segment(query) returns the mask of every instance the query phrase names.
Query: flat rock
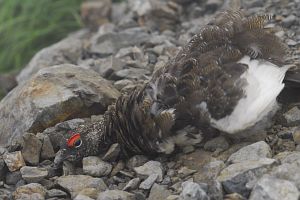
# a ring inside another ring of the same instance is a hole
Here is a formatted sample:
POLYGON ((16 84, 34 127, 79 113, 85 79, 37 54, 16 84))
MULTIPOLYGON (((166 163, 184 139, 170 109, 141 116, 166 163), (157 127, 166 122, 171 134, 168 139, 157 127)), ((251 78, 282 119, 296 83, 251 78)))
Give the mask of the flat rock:
POLYGON ((151 175, 141 183, 139 187, 140 189, 149 190, 158 178, 160 176, 157 174, 153 174, 151 175))
POLYGON ((81 117, 103 113, 111 102, 119 96, 119 92, 111 86, 109 82, 102 78, 93 71, 69 64, 65 64, 46 68, 40 71, 29 80, 19 85, 4 98, 0 103, 0 118, 3 119, 0 124, 0 145, 9 143, 18 136, 23 135, 25 131, 34 133, 41 132, 45 129, 69 118, 81 117))
POLYGON ((20 171, 22 175, 22 178, 28 183, 37 183, 41 181, 43 179, 48 175, 48 173, 47 169, 43 168, 33 167, 27 166, 25 166, 21 168, 20 171))
POLYGON ((20 168, 26 165, 22 155, 21 151, 15 151, 17 152, 8 153, 4 154, 3 157, 3 158, 8 168, 11 172, 19 170, 20 168))
POLYGON ((125 191, 133 190, 137 188, 139 185, 141 180, 139 179, 141 178, 134 178, 130 180, 123 189, 125 191))
POLYGON ((46 160, 53 159, 55 157, 55 153, 50 139, 48 135, 43 133, 38 133, 37 136, 40 140, 42 142, 41 155, 41 159, 46 160))
POLYGON ((205 190, 198 184, 194 182, 190 181, 185 181, 187 182, 182 183, 182 191, 180 195, 181 198, 185 200, 208 200, 210 199, 207 194, 205 190))
POLYGON ((282 163, 293 163, 297 162, 300 163, 300 152, 294 152, 290 153, 285 156, 284 156, 280 159, 282 163))
POLYGON ((139 167, 135 167, 134 170, 138 175, 145 177, 147 177, 151 175, 156 174, 158 175, 157 181, 162 181, 163 177, 163 168, 160 162, 156 161, 149 161, 143 165, 139 167))
POLYGON ((151 189, 150 191, 148 200, 165 200, 169 195, 170 197, 171 193, 166 187, 167 186, 163 186, 155 183, 154 184, 151 189))
POLYGON ((300 127, 297 127, 292 133, 293 139, 295 142, 295 143, 299 145, 300 143, 300 127))
POLYGON ((136 199, 135 195, 124 191, 118 190, 106 190, 105 192, 101 192, 98 197, 97 200, 136 200, 136 199))
POLYGON ((8 172, 6 175, 5 180, 6 184, 12 185, 16 185, 18 181, 19 182, 22 178, 22 176, 20 171, 16 171, 12 172, 8 172))
POLYGON ((90 176, 84 175, 70 175, 68 176, 62 176, 60 177, 56 180, 58 185, 60 186, 70 193, 73 199, 81 190, 82 190, 86 188, 94 188, 98 191, 100 192, 105 190, 107 187, 104 182, 101 178, 94 178, 90 176))
POLYGON ((14 199, 17 200, 31 199, 38 200, 44 200, 45 198, 46 192, 47 192, 45 188, 40 184, 36 183, 31 183, 26 185, 18 187, 14 193, 13 194, 14 199))
POLYGON ((77 60, 79 59, 82 54, 83 47, 82 40, 81 40, 87 32, 85 31, 80 31, 76 33, 69 36, 69 37, 62 40, 57 43, 43 49, 38 52, 31 60, 25 68, 21 71, 17 77, 18 83, 23 83, 40 70, 51 66, 63 64, 68 63, 73 64, 77 64, 77 60))
POLYGON ((271 148, 270 147, 266 142, 262 141, 260 141, 244 147, 239 150, 231 155, 228 159, 227 162, 230 163, 236 163, 245 161, 250 160, 258 160, 261 158, 271 158, 272 154, 271 148))
POLYGON ((52 190, 48 190, 46 194, 46 198, 48 199, 49 198, 55 198, 53 197, 62 198, 67 198, 68 194, 67 196, 67 193, 61 190, 57 189, 50 189, 52 190))
POLYGON ((285 113, 283 115, 287 123, 287 125, 291 126, 299 124, 300 120, 300 111, 298 107, 296 106, 295 106, 285 113))
POLYGON ((214 138, 206 142, 204 146, 204 149, 208 151, 212 151, 213 152, 218 150, 221 151, 227 150, 229 147, 229 143, 227 141, 225 137, 221 136, 214 138))
POLYGON ((221 170, 225 168, 225 164, 223 161, 218 160, 210 162, 203 166, 204 167, 193 175, 194 181, 198 182, 203 181, 207 181, 216 179, 219 174, 221 170))
POLYGON ((226 168, 221 171, 219 177, 218 175, 217 180, 221 182, 225 191, 228 193, 238 193, 244 196, 244 197, 248 197, 252 188, 257 180, 261 177, 276 164, 276 160, 274 159, 264 158, 264 159, 248 161, 237 163, 230 165, 226 168))
POLYGON ((298 200, 300 195, 299 191, 296 187, 292 182, 281 179, 279 179, 271 177, 264 177, 259 180, 255 186, 252 191, 249 199, 251 200, 255 200, 259 199, 264 200, 298 200))
POLYGON ((83 158, 82 162, 83 164, 83 172, 88 175, 99 177, 105 176, 109 175, 112 170, 112 166, 110 163, 103 161, 98 157, 94 156, 91 156, 83 158))
POLYGON ((282 179, 290 181, 294 183, 299 190, 300 188, 300 163, 296 163, 284 163, 283 164, 276 167, 270 172, 270 176, 280 179, 282 179))
POLYGON ((22 138, 23 139, 22 150, 21 150, 24 160, 28 163, 32 165, 37 165, 39 162, 40 158, 40 154, 42 146, 42 143, 34 134, 30 133, 25 133, 22 138))

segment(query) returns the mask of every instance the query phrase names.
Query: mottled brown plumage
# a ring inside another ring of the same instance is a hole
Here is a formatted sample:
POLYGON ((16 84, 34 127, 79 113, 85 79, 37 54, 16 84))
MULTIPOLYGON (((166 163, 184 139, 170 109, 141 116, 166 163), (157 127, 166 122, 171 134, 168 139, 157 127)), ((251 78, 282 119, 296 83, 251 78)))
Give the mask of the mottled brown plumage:
MULTIPOLYGON (((117 143, 121 145, 123 154, 127 155, 138 154, 144 154, 171 153, 175 144, 179 146, 198 142, 202 139, 197 135, 198 130, 211 125, 209 118, 222 119, 232 113, 240 99, 245 97, 244 85, 249 84, 241 77, 249 68, 247 64, 237 62, 246 55, 253 59, 259 59, 271 62, 279 66, 283 66, 286 46, 274 35, 270 29, 264 28, 265 23, 272 17, 268 15, 246 17, 242 11, 225 11, 217 15, 211 23, 201 29, 200 33, 194 36, 188 44, 179 52, 177 56, 163 67, 154 73, 152 79, 141 88, 137 88, 130 94, 121 96, 108 110, 104 115, 103 126, 99 127, 98 132, 99 137, 95 140, 91 141, 90 148, 100 149, 96 154, 102 151, 100 146, 108 147, 110 143, 117 143), (175 136, 182 134, 179 138, 175 136)), ((89 131, 79 130, 82 134, 83 141, 89 131)), ((85 153, 83 157, 91 154, 85 153)))

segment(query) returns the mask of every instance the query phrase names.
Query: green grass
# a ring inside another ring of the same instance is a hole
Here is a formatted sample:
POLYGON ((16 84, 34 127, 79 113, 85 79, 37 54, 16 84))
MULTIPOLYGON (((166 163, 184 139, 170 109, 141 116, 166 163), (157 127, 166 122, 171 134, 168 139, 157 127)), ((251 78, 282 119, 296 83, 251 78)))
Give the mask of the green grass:
POLYGON ((56 42, 63 38, 71 32, 78 29, 81 25, 79 14, 80 5, 84 0, 0 0, 0 73, 13 71, 24 67, 34 54, 40 49, 56 42))

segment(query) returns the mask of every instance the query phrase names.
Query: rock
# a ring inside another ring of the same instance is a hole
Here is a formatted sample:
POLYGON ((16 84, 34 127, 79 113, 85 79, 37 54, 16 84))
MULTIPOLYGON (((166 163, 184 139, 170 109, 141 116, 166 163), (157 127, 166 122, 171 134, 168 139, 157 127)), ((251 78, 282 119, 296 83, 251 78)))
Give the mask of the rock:
POLYGON ((59 198, 67 198, 68 194, 67 196, 67 193, 61 190, 57 189, 50 189, 52 190, 48 190, 46 194, 46 197, 47 199, 56 197, 59 198))
POLYGON ((300 163, 300 152, 293 152, 283 157, 281 160, 282 163, 300 163))
POLYGON ((94 188, 98 191, 104 191, 107 187, 103 180, 100 178, 94 178, 90 176, 84 175, 71 175, 67 176, 62 176, 56 179, 58 185, 63 188, 71 194, 72 198, 73 198, 82 190, 86 188, 94 188))
POLYGON ((57 43, 45 48, 40 51, 34 56, 26 67, 21 71, 17 77, 18 84, 23 83, 36 73, 41 69, 56 65, 65 64, 65 63, 76 64, 78 59, 82 54, 83 46, 82 37, 83 39, 88 32, 84 30, 71 35, 65 39, 64 39, 57 43))
POLYGON ((135 167, 134 170, 137 174, 143 177, 147 177, 151 175, 156 174, 158 175, 157 181, 161 182, 163 178, 163 168, 160 162, 156 161, 149 161, 143 165, 139 167, 135 167))
POLYGON ((118 190, 106 190, 105 192, 101 192, 98 197, 97 200, 136 200, 135 195, 124 191, 118 190))
POLYGON ((159 175, 157 174, 153 174, 151 175, 145 180, 141 183, 139 187, 140 189, 149 190, 157 179, 158 179, 159 175))
POLYGON ((207 195, 206 191, 201 188, 199 184, 189 181, 187 181, 181 184, 183 188, 181 193, 180 196, 183 200, 208 200, 210 199, 207 195))
POLYGON ((286 120, 288 126, 291 126, 299 124, 300 120, 300 109, 299 111, 298 107, 294 106, 296 107, 294 107, 285 113, 283 115, 286 120))
POLYGON ((212 151, 213 152, 218 150, 219 151, 223 151, 228 149, 229 148, 229 144, 226 139, 225 137, 221 136, 214 138, 206 142, 204 146, 204 149, 208 151, 212 151))
POLYGON ((77 195, 75 199, 81 200, 80 199, 84 200, 87 199, 85 200, 93 199, 97 199, 97 197, 99 193, 99 191, 97 189, 93 188, 86 188, 82 190, 81 190, 78 195, 77 195))
POLYGON ((257 180, 261 177, 271 168, 276 164, 276 160, 267 158, 262 159, 246 161, 229 165, 227 168, 223 169, 217 179, 217 180, 221 182, 225 191, 228 193, 238 193, 244 196, 244 197, 248 197, 252 188, 257 180))
POLYGON ((13 172, 9 172, 6 174, 6 178, 5 180, 6 184, 12 185, 16 185, 18 181, 20 181, 22 178, 21 172, 19 171, 15 171, 13 172))
POLYGON ((300 195, 300 193, 292 182, 284 180, 271 177, 264 177, 259 180, 255 186, 252 191, 249 199, 252 200, 260 199, 265 200, 298 200, 300 195))
POLYGON ((11 172, 19 170, 21 167, 25 166, 25 162, 21 153, 21 151, 15 151, 17 152, 8 153, 4 154, 3 157, 4 160, 8 168, 11 172))
POLYGON ((203 169, 200 170, 196 173, 195 173, 193 177, 195 182, 207 181, 216 179, 219 174, 221 170, 225 168, 225 164, 223 161, 218 160, 210 162, 203 166, 203 169))
POLYGON ((223 5, 223 1, 221 0, 208 0, 206 3, 205 7, 208 12, 210 13, 214 12, 223 5))
POLYGON ((87 196, 80 194, 78 195, 73 199, 76 200, 95 200, 87 196))
POLYGON ((114 84, 115 88, 119 90, 119 91, 123 89, 124 87, 128 85, 132 85, 133 83, 134 82, 128 79, 121 79, 123 80, 116 81, 114 84))
POLYGON ((102 57, 108 56, 117 52, 119 49, 135 45, 140 45, 145 42, 149 40, 149 35, 144 29, 140 28, 132 28, 117 32, 112 32, 103 34, 99 33, 95 34, 91 39, 91 45, 90 49, 91 53, 95 53, 101 56, 102 57))
POLYGON ((271 172, 270 175, 279 179, 282 179, 290 181, 294 183, 299 190, 300 188, 300 163, 283 163, 283 164, 279 166, 274 168, 271 172))
POLYGON ((11 191, 10 191, 6 189, 0 188, 0 199, 7 200, 13 199, 11 191))
POLYGON ((146 78, 142 78, 146 75, 150 75, 150 71, 146 69, 133 68, 129 68, 127 69, 123 69, 119 71, 116 72, 115 75, 117 78, 118 79, 122 79, 124 78, 133 80, 138 79, 144 79, 146 78))
POLYGON ((165 200, 169 195, 170 197, 171 193, 166 187, 155 183, 152 187, 150 191, 148 200, 165 200))
POLYGON ((28 183, 37 183, 41 181, 43 179, 48 175, 48 171, 46 169, 42 168, 26 166, 25 166, 21 168, 20 171, 22 175, 22 178, 28 183))
POLYGON ((109 175, 112 169, 112 165, 106 162, 101 160, 99 157, 94 156, 91 156, 83 158, 82 162, 83 164, 83 172, 88 175, 99 177, 105 176, 109 175))
POLYGON ((131 179, 126 185, 123 189, 125 191, 134 190, 138 187, 140 182, 140 178, 133 178, 135 179, 131 179))
POLYGON ((182 200, 179 195, 171 195, 167 197, 166 200, 182 200))
POLYGON ((52 159, 55 157, 55 153, 50 139, 48 135, 42 133, 38 133, 37 136, 40 140, 42 143, 41 155, 41 159, 45 160, 52 159))
POLYGON ((113 162, 111 161, 115 161, 118 157, 120 153, 121 149, 119 144, 117 143, 113 144, 112 144, 109 149, 106 153, 102 158, 103 160, 113 162))
POLYGON ((294 24, 296 21, 297 23, 297 17, 294 15, 292 14, 282 20, 282 25, 287 28, 288 28, 294 24))
POLYGON ((148 161, 147 157, 146 157, 143 155, 136 155, 127 160, 126 166, 130 169, 134 169, 136 167, 142 166, 144 164, 148 161))
POLYGON ((7 172, 7 168, 4 161, 1 157, 0 155, 0 180, 3 180, 5 176, 5 175, 7 172))
POLYGON ((4 98, 0 103, 0 118, 4 119, 0 122, 0 145, 8 143, 18 136, 23 134, 26 131, 34 133, 41 132, 45 129, 52 126, 57 123, 76 116, 77 117, 103 113, 111 102, 119 96, 119 92, 110 85, 110 83, 102 78, 93 71, 82 68, 74 65, 65 64, 47 68, 40 71, 29 80, 19 85, 4 98))
POLYGON ((289 38, 287 42, 288 46, 296 46, 298 43, 295 41, 290 39, 289 38))
POLYGON ((97 30, 98 27, 103 24, 108 22, 111 13, 112 5, 111 0, 104 0, 100 1, 91 1, 83 2, 81 6, 81 18, 85 25, 93 30, 97 30))
POLYGON ((47 192, 45 188, 40 184, 36 183, 31 183, 26 185, 18 187, 14 193, 13 194, 14 199, 17 200, 33 199, 34 200, 44 200, 45 198, 46 192, 47 192))
POLYGON ((262 141, 260 141, 244 147, 239 150, 231 155, 228 159, 227 162, 230 163, 235 163, 252 160, 258 160, 262 158, 271 158, 272 154, 271 148, 270 147, 266 142, 262 141))
POLYGON ((178 173, 181 178, 185 178, 197 172, 197 170, 190 169, 184 166, 182 167, 178 170, 178 173))
POLYGON ((300 127, 297 127, 292 133, 293 139, 296 144, 300 144, 300 127))
POLYGON ((21 150, 23 157, 25 161, 32 165, 38 165, 40 157, 41 147, 42 149, 42 143, 34 134, 30 133, 25 133, 22 138, 23 138, 22 150, 21 150))

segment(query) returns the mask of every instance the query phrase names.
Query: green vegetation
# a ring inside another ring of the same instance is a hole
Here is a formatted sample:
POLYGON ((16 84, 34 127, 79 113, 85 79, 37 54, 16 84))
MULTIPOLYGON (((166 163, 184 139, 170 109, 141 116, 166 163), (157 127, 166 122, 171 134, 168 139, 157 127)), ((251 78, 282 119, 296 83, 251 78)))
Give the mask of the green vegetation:
POLYGON ((22 68, 38 50, 56 42, 63 38, 69 33, 77 29, 81 26, 79 14, 80 5, 84 0, 0 0, 0 73, 16 70, 22 68))

